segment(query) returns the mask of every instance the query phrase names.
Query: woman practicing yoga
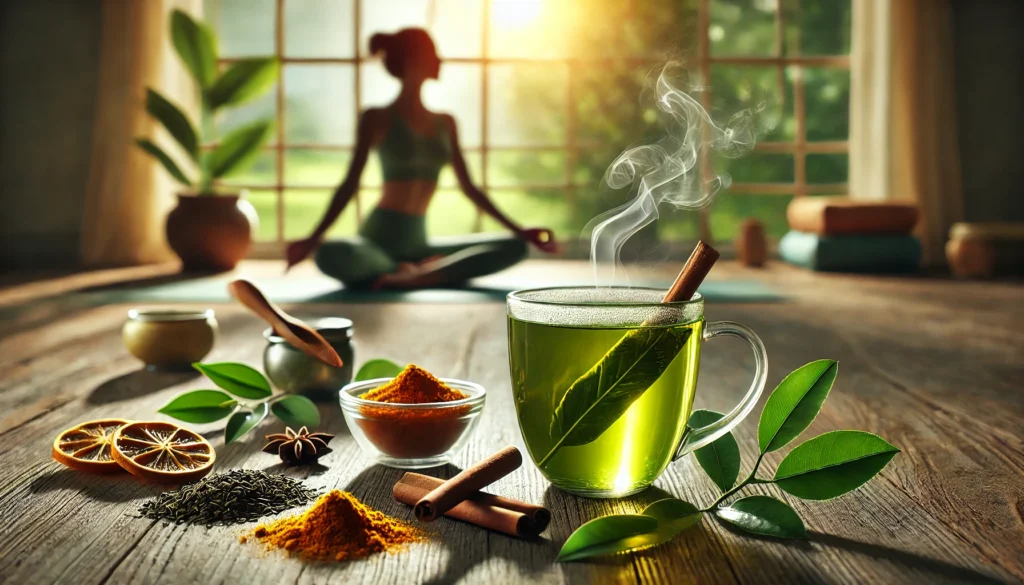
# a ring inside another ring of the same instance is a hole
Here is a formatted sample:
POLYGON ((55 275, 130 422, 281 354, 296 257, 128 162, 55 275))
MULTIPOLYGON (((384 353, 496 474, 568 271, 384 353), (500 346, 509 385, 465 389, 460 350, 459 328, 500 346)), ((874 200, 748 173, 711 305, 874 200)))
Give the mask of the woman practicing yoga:
POLYGON ((454 117, 427 111, 419 95, 424 81, 438 78, 440 63, 432 40, 423 29, 406 29, 394 34, 375 34, 369 42, 372 54, 383 52, 386 71, 402 81, 402 89, 394 103, 384 109, 367 109, 360 118, 355 150, 347 176, 335 192, 326 213, 310 237, 289 244, 286 253, 289 269, 317 249, 315 260, 321 271, 351 287, 411 288, 457 284, 507 268, 526 257, 528 242, 548 253, 558 251, 552 231, 544 228, 523 229, 506 216, 470 180, 459 144, 454 117), (425 236, 425 214, 437 186, 438 174, 450 161, 463 193, 478 207, 511 231, 514 235, 480 234, 436 239, 425 236), (376 147, 383 172, 383 193, 377 207, 366 218, 356 238, 321 241, 356 192, 370 149, 376 147))

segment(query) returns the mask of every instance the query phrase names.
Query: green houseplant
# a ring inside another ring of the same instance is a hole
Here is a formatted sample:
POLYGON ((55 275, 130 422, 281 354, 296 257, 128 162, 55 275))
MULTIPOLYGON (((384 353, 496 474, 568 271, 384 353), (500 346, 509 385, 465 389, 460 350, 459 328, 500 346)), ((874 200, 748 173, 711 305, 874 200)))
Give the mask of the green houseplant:
POLYGON ((166 225, 168 242, 187 269, 230 270, 248 251, 252 243, 252 233, 258 221, 254 208, 237 193, 215 193, 213 182, 243 170, 251 164, 273 131, 273 119, 256 120, 228 132, 211 151, 202 150, 215 115, 227 108, 244 104, 266 93, 278 79, 279 67, 275 58, 242 59, 218 73, 217 43, 212 29, 177 9, 171 16, 170 31, 174 49, 195 81, 201 104, 201 119, 197 125, 175 104, 151 88, 147 88, 146 111, 165 128, 187 158, 188 167, 183 168, 170 153, 147 138, 137 138, 137 145, 162 164, 169 174, 189 191, 178 195, 178 206, 169 214, 166 225))

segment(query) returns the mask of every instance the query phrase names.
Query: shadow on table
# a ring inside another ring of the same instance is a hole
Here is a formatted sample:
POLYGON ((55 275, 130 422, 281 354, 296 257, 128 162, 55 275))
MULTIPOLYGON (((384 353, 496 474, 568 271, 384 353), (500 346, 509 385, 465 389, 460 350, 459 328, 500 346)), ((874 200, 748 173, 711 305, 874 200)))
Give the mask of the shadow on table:
POLYGON ((33 480, 29 486, 29 491, 33 494, 37 495, 55 491, 67 491, 73 493, 81 493, 92 499, 107 502, 120 503, 154 497, 166 489, 159 486, 148 485, 132 478, 126 474, 118 474, 115 478, 105 475, 84 473, 60 466, 54 462, 54 470, 33 480))
POLYGON ((152 371, 144 368, 108 380, 96 387, 86 398, 87 404, 106 404, 138 398, 175 385, 180 384, 198 377, 199 373, 193 370, 177 371, 152 371))
MULTIPOLYGON (((931 576, 933 582, 955 582, 1001 584, 1006 582, 991 574, 896 549, 816 532, 809 532, 809 541, 782 540, 752 535, 723 522, 717 522, 739 539, 726 542, 715 536, 709 525, 715 521, 710 518, 676 537, 676 546, 669 544, 625 555, 615 555, 592 558, 580 563, 567 563, 559 565, 567 581, 595 581, 594 569, 598 569, 608 578, 607 572, 619 569, 621 580, 632 580, 641 574, 650 577, 671 575, 673 582, 700 582, 720 579, 722 575, 731 573, 734 580, 749 579, 753 574, 760 582, 781 582, 795 580, 818 582, 827 577, 818 570, 806 570, 791 561, 802 558, 811 568, 824 561, 815 559, 815 555, 823 552, 829 547, 875 558, 905 571, 914 571, 923 580, 931 576), (781 562, 778 554, 768 554, 767 546, 781 546, 792 550, 797 556, 786 555, 787 561, 781 562)), ((553 537, 559 542, 552 546, 552 561, 560 545, 573 529, 585 522, 606 514, 638 512, 651 503, 672 496, 663 490, 653 487, 632 497, 616 500, 613 506, 604 501, 577 497, 550 486, 544 494, 544 504, 552 513, 552 526, 561 528, 553 537)))
POLYGON ((172 284, 185 281, 202 279, 225 273, 214 270, 209 271, 201 270, 199 271, 185 271, 138 278, 128 278, 124 280, 82 287, 76 291, 85 293, 106 292, 114 292, 131 291, 148 287, 172 284))
POLYGON ((923 572, 930 573, 949 579, 973 583, 1001 584, 1008 583, 995 576, 935 559, 922 556, 890 547, 863 542, 813 531, 808 532, 810 542, 827 547, 833 547, 887 561, 923 572))
MULTIPOLYGON (((500 533, 488 531, 459 521, 443 518, 427 525, 417 524, 425 529, 430 539, 448 549, 446 565, 440 573, 425 580, 425 584, 443 584, 458 582, 478 565, 494 558, 503 559, 516 565, 520 576, 537 574, 550 568, 558 550, 549 540, 542 538, 528 540, 514 538, 500 533)), ((369 506, 416 525, 411 508, 393 501, 391 490, 405 471, 377 465, 363 471, 344 488, 369 506)), ((450 478, 462 470, 454 466, 446 465, 417 472, 444 479, 450 478)))

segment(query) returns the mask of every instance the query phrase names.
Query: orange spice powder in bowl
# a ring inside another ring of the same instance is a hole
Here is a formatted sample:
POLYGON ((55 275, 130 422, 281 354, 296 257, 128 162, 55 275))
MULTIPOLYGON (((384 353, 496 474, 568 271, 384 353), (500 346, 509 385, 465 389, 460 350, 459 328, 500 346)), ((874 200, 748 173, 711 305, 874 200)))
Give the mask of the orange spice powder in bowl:
POLYGON ((410 365, 399 376, 352 383, 344 387, 340 393, 340 402, 346 422, 361 448, 379 463, 393 467, 408 469, 426 468, 444 464, 463 446, 477 422, 484 405, 486 393, 483 387, 473 383, 454 379, 438 379, 418 366, 410 365))

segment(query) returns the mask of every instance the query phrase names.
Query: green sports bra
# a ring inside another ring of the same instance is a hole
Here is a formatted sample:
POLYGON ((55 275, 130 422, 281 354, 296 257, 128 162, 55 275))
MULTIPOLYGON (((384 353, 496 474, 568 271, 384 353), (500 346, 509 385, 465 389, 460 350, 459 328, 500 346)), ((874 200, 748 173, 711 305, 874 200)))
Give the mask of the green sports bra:
POLYGON ((427 180, 436 182, 441 170, 451 159, 450 139, 447 132, 439 123, 434 133, 428 136, 414 133, 393 108, 388 108, 391 114, 388 131, 377 148, 384 181, 409 180, 427 180))

